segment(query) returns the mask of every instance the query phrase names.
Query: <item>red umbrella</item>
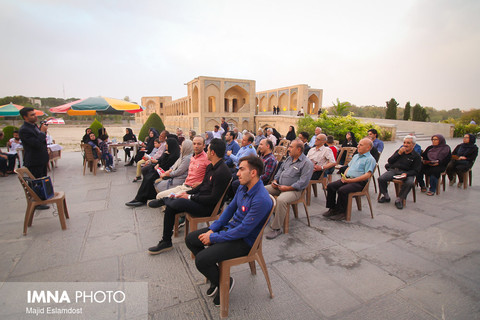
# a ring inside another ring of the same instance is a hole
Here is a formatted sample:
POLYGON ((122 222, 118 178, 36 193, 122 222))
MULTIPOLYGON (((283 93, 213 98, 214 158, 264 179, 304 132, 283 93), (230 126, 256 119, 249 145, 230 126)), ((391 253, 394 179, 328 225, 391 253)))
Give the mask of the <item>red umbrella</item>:
POLYGON ((69 111, 72 105, 80 102, 86 99, 80 99, 66 104, 65 104, 55 107, 49 109, 50 112, 57 113, 67 113, 68 109, 69 111))

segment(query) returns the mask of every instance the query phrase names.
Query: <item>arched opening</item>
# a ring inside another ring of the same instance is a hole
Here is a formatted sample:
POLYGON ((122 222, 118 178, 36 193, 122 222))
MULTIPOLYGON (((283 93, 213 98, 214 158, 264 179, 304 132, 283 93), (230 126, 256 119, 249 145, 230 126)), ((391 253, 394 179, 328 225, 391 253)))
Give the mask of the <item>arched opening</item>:
POLYGON ((273 107, 278 105, 277 101, 277 97, 275 95, 271 95, 268 102, 268 106, 267 111, 273 111, 273 107))
POLYGON ((248 120, 247 122, 246 120, 242 122, 242 130, 248 130, 248 120))
POLYGON ((193 112, 198 112, 199 110, 199 95, 197 86, 194 86, 192 97, 192 100, 193 112))
POLYGON ((284 92, 279 98, 279 104, 278 102, 281 111, 287 111, 288 109, 288 98, 286 94, 284 92))
POLYGON ((224 110, 225 112, 229 112, 229 99, 225 98, 224 101, 224 110))
POLYGON ((296 111, 297 109, 297 94, 298 93, 294 92, 291 94, 290 101, 290 110, 296 111))
POLYGON ((237 112, 244 106, 247 105, 247 101, 249 101, 249 96, 248 92, 244 89, 237 85, 232 87, 226 91, 224 96, 225 96, 226 101, 229 100, 231 101, 231 106, 228 106, 228 111, 227 110, 227 102, 225 105, 226 112, 237 112))
POLYGON ((264 95, 260 100, 259 105, 259 111, 262 112, 266 112, 268 107, 267 106, 267 99, 264 95))
POLYGON ((319 106, 319 101, 318 97, 314 94, 313 94, 309 96, 308 101, 308 107, 307 114, 315 114, 316 111, 319 106))
POLYGON ((214 96, 209 96, 208 99, 208 111, 211 112, 216 112, 216 100, 214 96))

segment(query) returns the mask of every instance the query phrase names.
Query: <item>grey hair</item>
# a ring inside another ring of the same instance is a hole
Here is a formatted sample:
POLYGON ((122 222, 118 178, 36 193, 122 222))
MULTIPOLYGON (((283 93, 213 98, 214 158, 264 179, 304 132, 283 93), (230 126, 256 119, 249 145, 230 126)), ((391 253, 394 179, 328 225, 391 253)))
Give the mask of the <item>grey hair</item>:
POLYGON ((403 140, 405 141, 407 139, 411 139, 413 144, 415 145, 416 143, 416 137, 412 135, 406 135, 403 140))

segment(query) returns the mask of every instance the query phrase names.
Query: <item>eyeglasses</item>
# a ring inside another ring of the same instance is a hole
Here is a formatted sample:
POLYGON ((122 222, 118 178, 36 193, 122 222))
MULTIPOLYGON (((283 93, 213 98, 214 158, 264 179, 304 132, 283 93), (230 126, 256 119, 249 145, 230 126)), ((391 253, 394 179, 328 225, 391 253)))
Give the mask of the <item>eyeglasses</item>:
POLYGON ((433 138, 430 140, 434 141, 435 140, 440 140, 437 138, 433 138))

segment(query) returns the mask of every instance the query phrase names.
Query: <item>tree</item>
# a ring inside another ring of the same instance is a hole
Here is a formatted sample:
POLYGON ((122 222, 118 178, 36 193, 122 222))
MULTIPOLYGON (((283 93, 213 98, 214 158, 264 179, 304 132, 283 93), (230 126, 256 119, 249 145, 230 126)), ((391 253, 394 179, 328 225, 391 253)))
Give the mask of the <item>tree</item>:
POLYGON ((103 124, 95 118, 95 119, 90 126, 91 130, 92 128, 92 134, 93 132, 98 139, 98 135, 99 129, 103 128, 103 124))
POLYGON ((388 101, 386 102, 387 106, 386 110, 386 114, 385 118, 388 119, 396 119, 397 117, 397 106, 399 105, 394 98, 391 98, 390 101, 388 101))
POLYGON ((348 110, 351 106, 351 104, 350 103, 346 101, 344 102, 340 102, 340 101, 337 97, 337 104, 336 104, 332 102, 333 105, 332 110, 333 114, 337 116, 344 116, 346 115, 348 110))
POLYGON ((409 120, 411 116, 411 105, 409 101, 408 101, 405 106, 404 114, 403 116, 403 120, 409 120))
POLYGON ((426 122, 426 121, 428 118, 429 117, 426 109, 419 104, 417 102, 413 108, 412 116, 412 120, 415 121, 419 121, 426 122))
POLYGON ((166 129, 165 128, 165 127, 162 120, 161 119, 156 113, 152 113, 148 118, 142 127, 138 135, 139 142, 140 141, 144 141, 148 133, 150 128, 155 128, 159 133, 166 129))

